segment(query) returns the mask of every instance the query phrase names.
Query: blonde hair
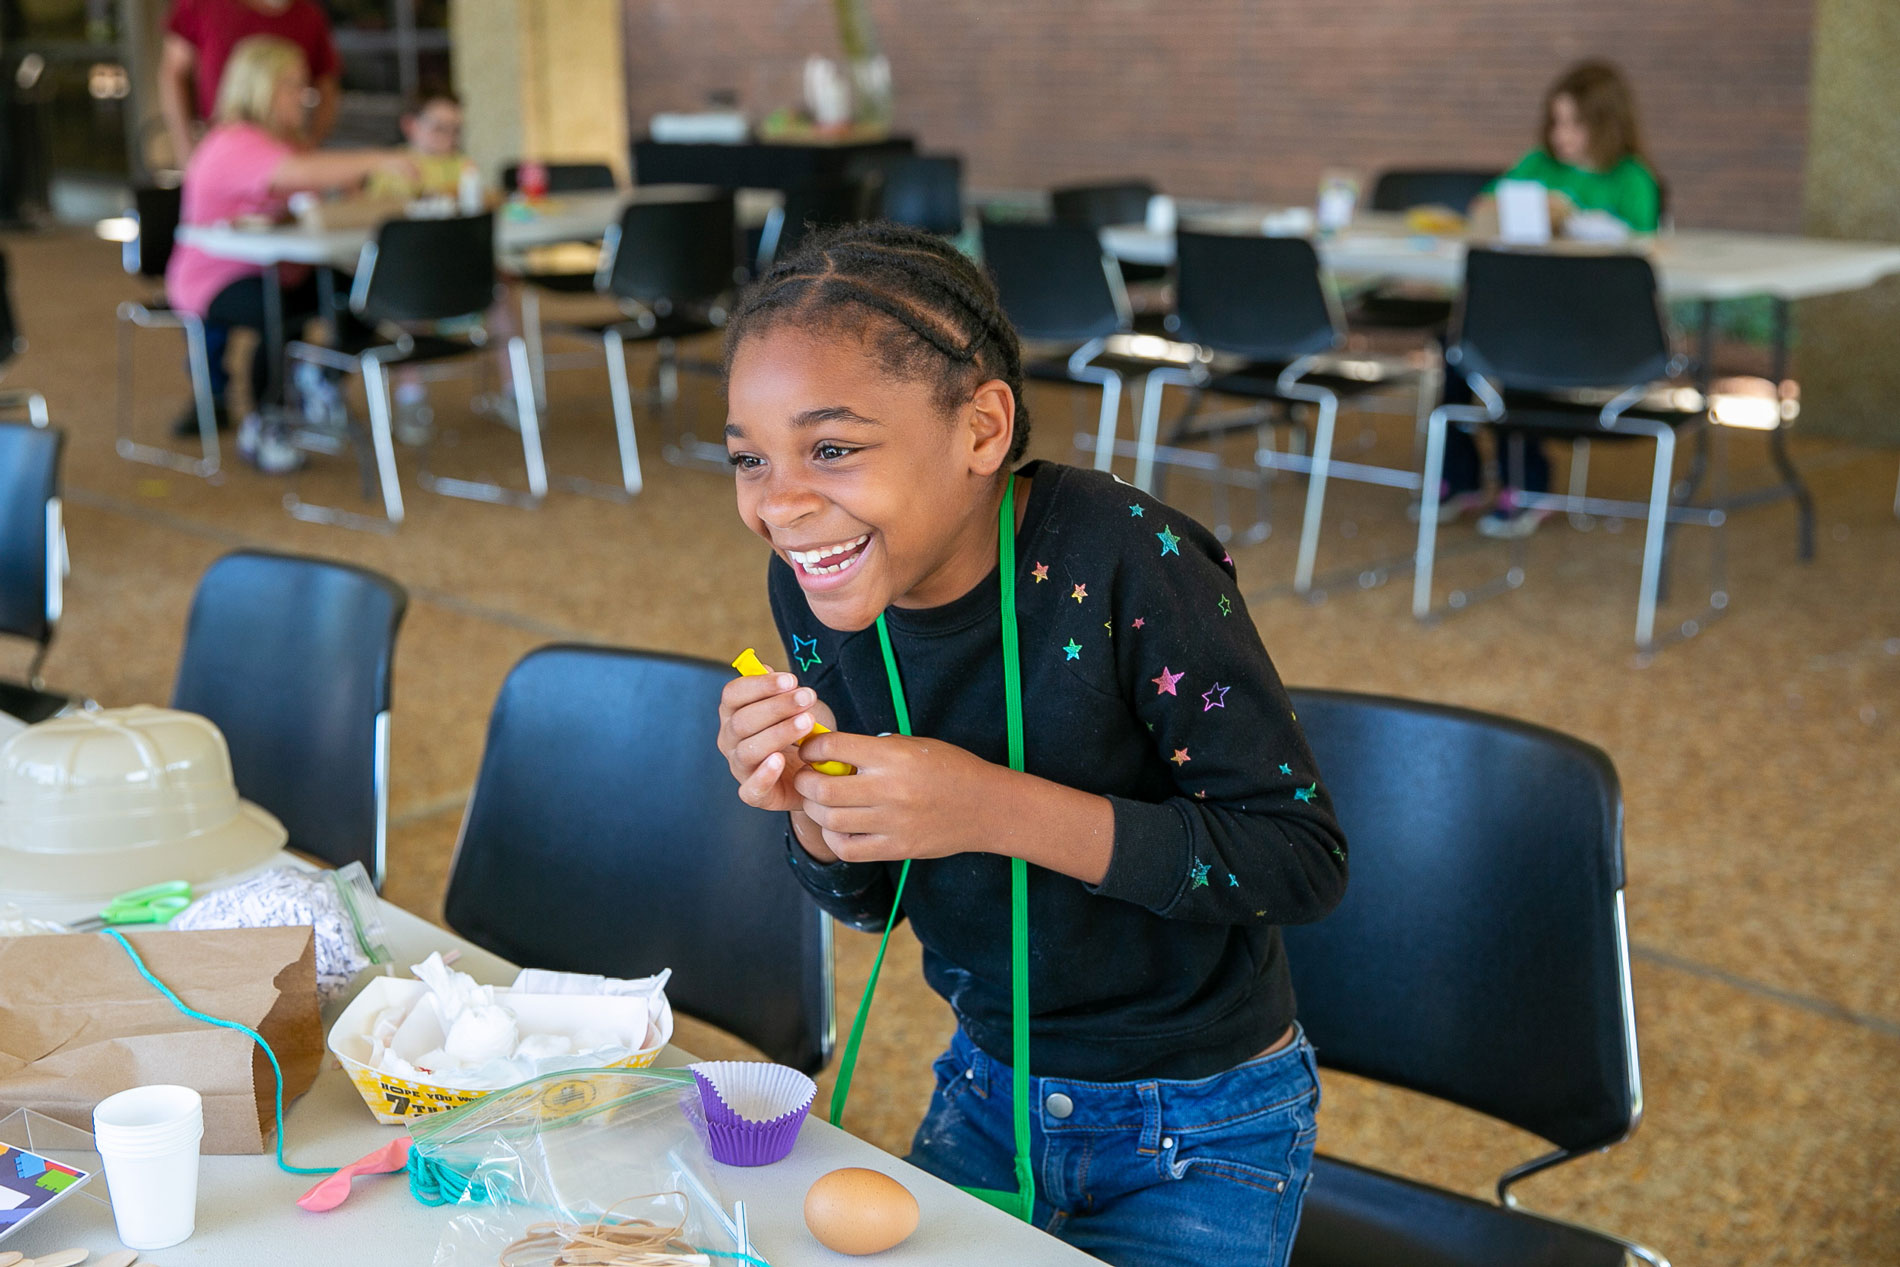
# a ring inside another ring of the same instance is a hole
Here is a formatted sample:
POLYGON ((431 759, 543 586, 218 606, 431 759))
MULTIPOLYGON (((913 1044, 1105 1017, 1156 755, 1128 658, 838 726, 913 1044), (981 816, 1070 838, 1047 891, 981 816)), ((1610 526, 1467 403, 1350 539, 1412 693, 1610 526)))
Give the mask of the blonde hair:
POLYGON ((304 65, 304 55, 299 46, 284 38, 267 35, 255 35, 244 38, 235 45, 224 65, 213 117, 217 123, 247 122, 275 131, 273 105, 278 86, 285 76, 304 65))

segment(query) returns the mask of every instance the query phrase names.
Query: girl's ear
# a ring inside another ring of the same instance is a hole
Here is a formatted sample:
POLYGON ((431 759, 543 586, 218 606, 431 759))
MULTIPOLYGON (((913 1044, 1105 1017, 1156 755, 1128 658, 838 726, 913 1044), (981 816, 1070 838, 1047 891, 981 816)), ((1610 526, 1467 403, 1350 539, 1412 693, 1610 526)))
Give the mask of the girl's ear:
POLYGON ((1004 466, 1013 443, 1016 406, 1014 394, 1008 384, 999 379, 991 379, 978 386, 969 405, 965 408, 972 472, 983 477, 993 475, 1004 466))

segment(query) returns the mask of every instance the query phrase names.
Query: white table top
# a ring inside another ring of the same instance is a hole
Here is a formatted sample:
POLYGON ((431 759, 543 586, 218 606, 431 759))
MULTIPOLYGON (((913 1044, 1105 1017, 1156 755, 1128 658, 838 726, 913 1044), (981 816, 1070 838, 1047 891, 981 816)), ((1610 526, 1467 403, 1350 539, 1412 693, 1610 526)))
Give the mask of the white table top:
MULTIPOLYGON (((1651 241, 1659 283, 1665 298, 1686 300, 1729 299, 1762 294, 1792 300, 1861 289, 1900 271, 1900 244, 1818 239, 1787 235, 1684 229, 1651 241)), ((1366 215, 1341 234, 1315 239, 1323 264, 1337 276, 1381 277, 1457 288, 1462 278, 1465 240, 1405 233, 1399 216, 1366 215)), ((1128 262, 1165 265, 1174 262, 1174 235, 1153 232, 1141 225, 1121 225, 1101 229, 1102 246, 1111 255, 1128 262)), ((1264 208, 1237 207, 1201 214, 1182 213, 1185 226, 1225 232, 1258 231, 1264 208)))
MULTIPOLYGON (((670 201, 714 191, 709 187, 682 185, 648 185, 626 190, 584 192, 551 196, 529 213, 526 204, 510 201, 496 211, 496 248, 504 256, 540 246, 597 239, 617 221, 624 206, 637 201, 670 201)), ((180 225, 177 240, 219 257, 260 265, 286 263, 351 268, 374 232, 368 228, 314 230, 293 224, 261 229, 219 225, 180 225)), ((757 226, 780 197, 775 191, 741 190, 735 202, 740 223, 757 226)))
MULTIPOLYGON (((327 1215, 304 1212, 293 1202, 318 1179, 281 1173, 269 1155, 202 1157, 195 1234, 183 1244, 148 1256, 166 1267, 252 1267, 266 1261, 275 1267, 428 1264, 455 1207, 425 1208, 410 1196, 405 1175, 359 1178, 347 1203, 327 1215)), ((922 1210, 919 1228, 908 1241, 875 1259, 892 1267, 967 1264, 979 1257, 1010 1265, 1079 1264, 1098 1261, 813 1116, 803 1125, 791 1156, 769 1167, 739 1168, 708 1163, 725 1201, 744 1201, 755 1250, 775 1267, 836 1267, 858 1261, 820 1247, 803 1225, 802 1204, 807 1187, 823 1173, 845 1166, 872 1167, 896 1178, 915 1195, 922 1210)), ((351 1162, 386 1142, 404 1128, 377 1125, 343 1071, 328 1056, 314 1086, 287 1113, 288 1159, 292 1164, 331 1165, 351 1162)), ((107 1204, 73 1198, 0 1245, 0 1249, 43 1255, 71 1246, 85 1246, 97 1256, 119 1248, 107 1204)), ((516 967, 385 902, 388 939, 399 966, 421 961, 430 950, 461 950, 454 966, 487 984, 508 984, 516 967)), ((688 1064, 693 1056, 671 1046, 660 1056, 660 1065, 688 1064)))

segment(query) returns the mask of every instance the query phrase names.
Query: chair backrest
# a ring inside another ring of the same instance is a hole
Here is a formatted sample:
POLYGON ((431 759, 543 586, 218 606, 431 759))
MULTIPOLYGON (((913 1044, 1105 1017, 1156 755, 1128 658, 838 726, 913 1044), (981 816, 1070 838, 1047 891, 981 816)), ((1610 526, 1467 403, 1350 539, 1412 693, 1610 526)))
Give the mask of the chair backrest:
POLYGON ((1643 255, 1529 250, 1472 249, 1467 256, 1463 293, 1454 319, 1456 362, 1461 371, 1493 379, 1506 388, 1531 391, 1635 386, 1666 378, 1672 357, 1652 265, 1643 255))
POLYGON ((1129 320, 1119 273, 1105 255, 1094 230, 1080 225, 1042 222, 984 222, 981 227, 984 263, 996 283, 1004 311, 1024 339, 1081 343, 1128 328, 1129 320))
POLYGON ((1500 173, 1494 169, 1400 169, 1381 172, 1375 181, 1369 199, 1370 209, 1376 211, 1404 211, 1414 207, 1431 205, 1447 207, 1463 215, 1469 205, 1500 173))
POLYGON ((0 370, 25 347, 24 341, 19 332, 12 303, 9 263, 5 252, 0 250, 0 370))
POLYGON ((954 155, 913 155, 895 159, 881 166, 878 213, 884 219, 944 235, 955 235, 963 229, 962 166, 960 158, 954 155))
POLYGON ((1343 336, 1341 319, 1329 294, 1316 250, 1307 238, 1182 232, 1177 234, 1177 336, 1207 348, 1263 361, 1287 362, 1334 347, 1343 336))
POLYGON ((1570 1151, 1605 1147, 1633 1130, 1641 1106, 1623 912, 1622 806, 1616 773, 1606 754, 1589 744, 1538 726, 1456 708, 1346 692, 1295 689, 1292 703, 1333 799, 1351 854, 1352 879, 1340 906, 1322 922, 1283 930, 1301 1020, 1325 1065, 1438 1097, 1524 1128, 1570 1151))
MULTIPOLYGON (((547 173, 547 192, 553 194, 607 190, 619 187, 614 171, 608 164, 596 162, 548 163, 542 165, 547 173)), ((518 162, 505 165, 501 172, 501 181, 504 192, 512 194, 518 191, 520 169, 525 164, 518 162)))
POLYGON ((1158 192, 1151 182, 1144 180, 1129 180, 1117 182, 1059 187, 1050 191, 1051 215, 1059 223, 1076 225, 1093 230, 1112 225, 1145 222, 1149 200, 1158 192))
POLYGON ((58 616, 58 594, 56 516, 49 521, 48 507, 58 500, 60 465, 65 435, 59 429, 35 427, 24 423, 0 422, 0 632, 26 637, 43 646, 51 640, 58 616))
POLYGON ((798 181, 785 188, 782 206, 773 212, 760 243, 759 269, 762 273, 772 261, 787 256, 811 231, 855 223, 865 218, 868 178, 848 178, 821 176, 798 181))
POLYGON ((173 250, 181 216, 181 187, 147 186, 135 187, 133 213, 137 232, 125 243, 122 255, 124 268, 127 273, 150 279, 162 279, 173 250))
POLYGON ((714 743, 719 695, 732 671, 717 663, 620 649, 565 645, 530 652, 508 675, 491 716, 482 764, 455 856, 446 902, 447 923, 463 936, 523 966, 634 977, 672 968, 668 993, 676 1008, 737 1035, 779 1062, 813 1073, 831 1049, 831 952, 826 918, 803 891, 787 864, 784 818, 743 805, 714 743))
POLYGON ((629 204, 606 240, 606 289, 615 296, 649 305, 707 303, 732 290, 737 260, 734 202, 729 190, 706 197, 679 201, 639 201, 629 204))
POLYGON ((360 266, 351 298, 352 309, 369 321, 423 322, 448 320, 483 313, 494 303, 497 283, 492 213, 443 219, 393 219, 381 225, 360 266))
POLYGON ((394 643, 408 601, 401 585, 373 571, 327 560, 257 551, 239 551, 220 558, 204 573, 193 600, 172 700, 173 707, 204 715, 220 728, 228 744, 238 791, 282 820, 291 846, 339 866, 360 860, 381 885, 387 804, 388 718, 394 643))

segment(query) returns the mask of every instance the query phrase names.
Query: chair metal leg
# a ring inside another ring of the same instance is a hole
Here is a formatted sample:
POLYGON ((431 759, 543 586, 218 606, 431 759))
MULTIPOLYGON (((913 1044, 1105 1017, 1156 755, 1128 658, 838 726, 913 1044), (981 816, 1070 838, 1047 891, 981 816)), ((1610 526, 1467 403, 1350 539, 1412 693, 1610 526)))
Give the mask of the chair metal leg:
MULTIPOLYGON (((1096 471, 1111 471, 1120 412, 1122 379, 1118 372, 1109 371, 1101 386, 1102 396, 1093 465, 1096 471)), ((1147 448, 1152 461, 1152 442, 1147 448)))
MULTIPOLYGON (((437 475, 427 467, 417 472, 417 483, 428 491, 444 496, 536 509, 545 499, 549 487, 540 431, 540 415, 535 406, 527 341, 522 335, 510 338, 508 348, 528 491, 523 492, 497 483, 437 475)), ((376 370, 377 389, 371 392, 366 363, 366 393, 371 395, 372 438, 377 438, 377 395, 382 396, 382 438, 387 438, 390 407, 387 370, 379 365, 376 370)))
MULTIPOLYGON (((1587 439, 1580 438, 1573 441, 1568 487, 1570 497, 1581 498, 1587 496, 1587 484, 1591 453, 1591 442, 1587 439)), ((1567 514, 1572 527, 1579 531, 1588 531, 1595 526, 1594 517, 1573 511, 1567 514)))
POLYGON ((28 389, 0 389, 0 410, 22 409, 26 411, 31 426, 44 429, 50 425, 50 414, 44 394, 28 389))
POLYGON ((392 402, 387 371, 379 361, 369 357, 362 364, 370 424, 371 438, 386 515, 392 524, 400 524, 405 516, 395 457, 392 422, 392 402))
POLYGON ((1317 421, 1313 440, 1311 468, 1295 575, 1295 593, 1305 594, 1310 591, 1322 520, 1337 408, 1337 399, 1328 393, 1317 405, 1317 421))
POLYGON ((644 486, 635 437, 632 397, 626 360, 625 341, 617 331, 609 330, 603 335, 616 432, 620 455, 623 487, 628 495, 637 495, 644 486))
POLYGON ((1155 454, 1166 379, 1157 379, 1157 375, 1167 371, 1152 371, 1143 381, 1139 406, 1139 420, 1134 485, 1143 492, 1153 493, 1155 454))
POLYGON ((547 400, 546 371, 543 330, 538 293, 532 283, 521 286, 520 302, 523 335, 527 348, 531 367, 534 398, 538 409, 545 409, 547 400))
POLYGON ((526 472, 531 496, 538 502, 548 493, 548 478, 540 431, 540 412, 537 400, 523 376, 532 371, 524 337, 510 338, 508 348, 515 389, 526 472))
POLYGON ((209 358, 202 321, 194 315, 184 313, 157 323, 178 326, 184 334, 202 455, 194 460, 164 447, 142 444, 134 438, 131 412, 134 393, 134 364, 132 356, 132 338, 135 326, 151 327, 151 320, 142 308, 123 303, 118 312, 117 399, 115 403, 115 451, 125 459, 174 470, 211 481, 221 469, 221 445, 216 426, 215 402, 212 395, 209 358))
POLYGON ((1427 619, 1431 612, 1432 578, 1447 421, 1442 409, 1433 411, 1428 420, 1424 468, 1422 480, 1419 534, 1414 573, 1413 615, 1420 621, 1427 619))
POLYGON ((1636 629, 1636 642, 1640 652, 1652 650, 1655 617, 1677 437, 1671 429, 1662 426, 1656 433, 1656 452, 1644 549, 1636 629))

